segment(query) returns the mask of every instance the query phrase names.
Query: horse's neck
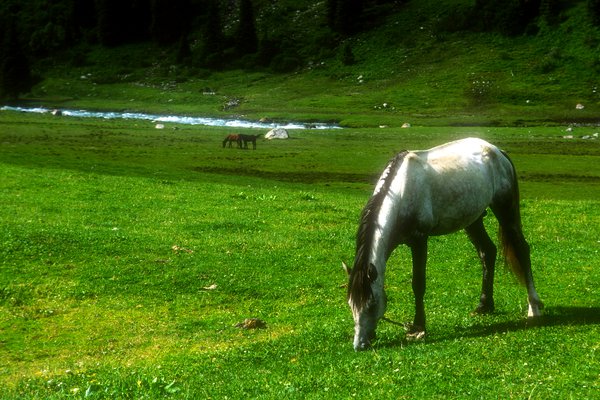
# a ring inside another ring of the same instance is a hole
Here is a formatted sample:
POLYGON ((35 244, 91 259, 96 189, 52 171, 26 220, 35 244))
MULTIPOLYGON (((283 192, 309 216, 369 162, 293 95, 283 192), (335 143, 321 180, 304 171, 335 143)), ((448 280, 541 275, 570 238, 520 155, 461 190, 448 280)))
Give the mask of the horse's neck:
POLYGON ((370 257, 372 263, 376 266, 378 271, 382 278, 385 271, 387 261, 394 249, 398 246, 397 227, 397 204, 390 203, 383 205, 375 221, 376 225, 372 239, 370 257))

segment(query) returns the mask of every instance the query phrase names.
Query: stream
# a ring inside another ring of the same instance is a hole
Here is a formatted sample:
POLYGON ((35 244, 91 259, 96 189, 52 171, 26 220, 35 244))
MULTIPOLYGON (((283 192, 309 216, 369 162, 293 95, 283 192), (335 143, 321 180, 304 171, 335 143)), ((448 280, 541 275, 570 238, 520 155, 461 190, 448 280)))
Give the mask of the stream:
POLYGON ((42 107, 28 107, 2 106, 0 111, 9 111, 33 113, 53 113, 57 115, 72 117, 89 118, 118 119, 122 119, 145 120, 154 122, 175 123, 189 125, 197 125, 221 127, 248 128, 258 128, 271 129, 275 128, 294 129, 339 129, 340 127, 334 124, 289 122, 280 124, 272 122, 251 121, 240 119, 229 119, 168 115, 152 114, 132 112, 112 112, 60 109, 50 109, 42 107))

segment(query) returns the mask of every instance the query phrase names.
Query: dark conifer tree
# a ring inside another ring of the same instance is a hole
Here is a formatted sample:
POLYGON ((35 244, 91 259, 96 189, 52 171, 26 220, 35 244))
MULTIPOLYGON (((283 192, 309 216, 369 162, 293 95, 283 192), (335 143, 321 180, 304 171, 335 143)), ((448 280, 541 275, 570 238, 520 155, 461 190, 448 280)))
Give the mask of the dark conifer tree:
POLYGON ((151 4, 151 0, 131 0, 131 7, 129 13, 129 20, 127 37, 132 41, 145 41, 150 39, 150 30, 152 19, 151 4))
POLYGON ((255 20, 252 2, 251 0, 240 0, 240 14, 239 25, 237 30, 235 39, 236 43, 236 48, 238 55, 251 54, 255 53, 258 49, 258 40, 255 25, 255 20))
POLYGON ((327 21, 328 25, 331 29, 336 30, 336 19, 339 1, 337 0, 327 0, 326 7, 326 13, 327 21))
POLYGON ((600 26, 600 0, 587 0, 587 4, 590 15, 594 24, 598 26, 600 26))
POLYGON ((352 65, 356 63, 356 60, 350 44, 346 43, 343 48, 342 51, 341 59, 343 64, 346 65, 352 65))
POLYGON ((327 5, 327 16, 330 27, 335 31, 347 35, 349 35, 357 32, 360 28, 363 10, 363 0, 328 0, 327 5))
POLYGON ((217 67, 223 65, 223 52, 225 48, 225 36, 224 36, 219 4, 218 0, 208 0, 206 18, 206 22, 203 31, 203 48, 200 57, 202 63, 210 67, 217 67))
POLYGON ((559 20, 560 6, 560 0, 541 0, 539 8, 539 13, 542 18, 550 25, 556 24, 559 20))
POLYGON ((107 46, 115 46, 124 43, 124 37, 125 21, 122 21, 123 7, 125 4, 130 3, 122 0, 96 0, 97 25, 98 37, 101 44, 107 46))
POLYGON ((259 43, 256 60, 256 61, 259 66, 268 67, 272 61, 280 52, 280 43, 273 39, 269 38, 268 33, 265 33, 261 39, 259 43))
POLYGON ((178 42, 183 35, 187 36, 190 28, 191 14, 191 8, 188 0, 152 0, 152 18, 151 29, 153 38, 157 43, 166 45, 178 42))
POLYGON ((73 11, 75 22, 78 28, 86 30, 94 28, 96 25, 96 15, 95 0, 74 0, 73 3, 74 11, 73 11))
POLYGON ((20 37, 16 27, 15 18, 4 18, 2 25, 5 31, 1 32, 0 43, 0 98, 11 99, 17 99, 19 95, 27 92, 31 89, 33 82, 32 83, 30 65, 19 39, 20 37))

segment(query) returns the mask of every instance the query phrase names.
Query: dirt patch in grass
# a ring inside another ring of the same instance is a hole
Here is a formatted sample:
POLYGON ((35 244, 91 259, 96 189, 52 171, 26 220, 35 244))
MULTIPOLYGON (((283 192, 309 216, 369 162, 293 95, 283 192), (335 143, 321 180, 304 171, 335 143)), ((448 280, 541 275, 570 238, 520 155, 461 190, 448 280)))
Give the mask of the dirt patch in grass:
POLYGON ((303 172, 293 171, 265 171, 254 169, 243 168, 201 167, 192 168, 195 172, 236 176, 244 176, 253 177, 285 182, 302 183, 331 183, 336 182, 359 183, 372 183, 377 180, 378 174, 343 173, 339 172, 307 171, 303 172))

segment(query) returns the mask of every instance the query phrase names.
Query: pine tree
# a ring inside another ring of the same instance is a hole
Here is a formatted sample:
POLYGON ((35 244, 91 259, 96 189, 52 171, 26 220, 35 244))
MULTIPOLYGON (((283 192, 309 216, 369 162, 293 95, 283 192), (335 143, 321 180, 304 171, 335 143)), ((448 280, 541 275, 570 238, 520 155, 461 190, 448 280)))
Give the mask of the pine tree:
POLYGON ((348 66, 353 65, 357 62, 356 61, 351 45, 348 43, 346 43, 343 48, 342 51, 341 60, 343 64, 348 66))
POLYGON ((19 41, 19 35, 13 18, 6 18, 4 22, 5 30, 2 34, 0 46, 0 98, 13 99, 18 98, 20 94, 28 92, 31 88, 33 84, 29 62, 19 41))
POLYGON ((328 25, 331 29, 336 30, 336 19, 338 7, 338 0, 327 0, 326 5, 326 13, 327 21, 328 25))
POLYGON ((97 24, 98 37, 101 44, 107 46, 116 46, 123 43, 123 32, 126 25, 122 25, 121 17, 123 10, 123 4, 122 0, 96 0, 97 24))
POLYGON ((219 4, 217 0, 209 0, 207 6, 206 24, 205 24, 203 32, 203 49, 200 58, 203 64, 210 67, 219 67, 223 62, 223 53, 225 46, 225 38, 223 32, 222 22, 220 12, 219 4))
POLYGON ((327 5, 327 16, 330 27, 335 31, 347 35, 355 33, 359 30, 361 22, 363 10, 363 0, 328 0, 327 5))
POLYGON ((258 48, 258 40, 255 25, 255 20, 252 2, 251 0, 240 0, 240 16, 239 25, 237 30, 235 39, 236 41, 236 48, 238 55, 253 54, 257 52, 258 48))
POLYGON ((189 32, 190 21, 191 17, 191 10, 189 0, 152 0, 152 20, 151 29, 153 38, 157 43, 166 45, 175 43, 180 40, 183 35, 187 36, 189 32))
POLYGON ((600 0, 587 0, 587 4, 590 15, 592 20, 595 25, 600 26, 600 0))

